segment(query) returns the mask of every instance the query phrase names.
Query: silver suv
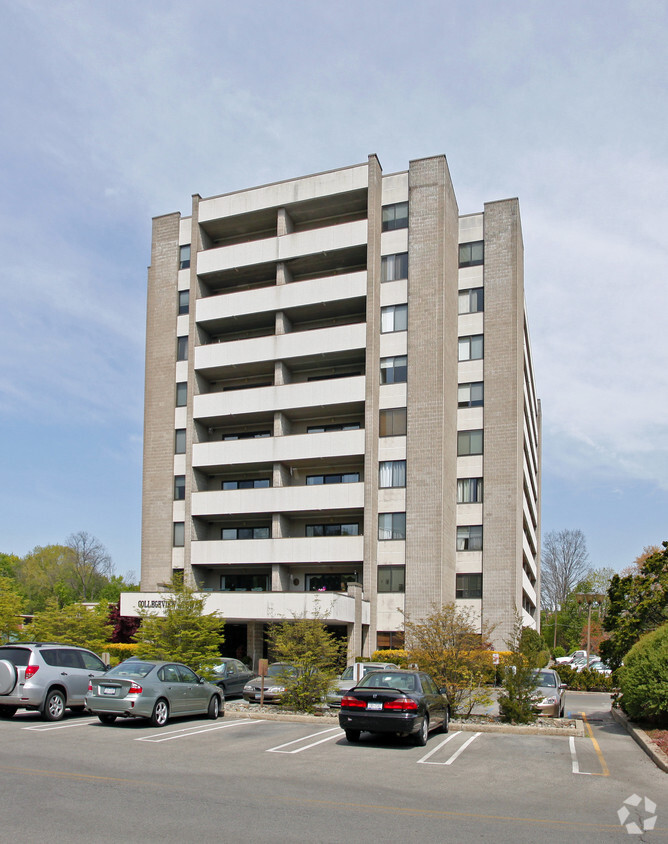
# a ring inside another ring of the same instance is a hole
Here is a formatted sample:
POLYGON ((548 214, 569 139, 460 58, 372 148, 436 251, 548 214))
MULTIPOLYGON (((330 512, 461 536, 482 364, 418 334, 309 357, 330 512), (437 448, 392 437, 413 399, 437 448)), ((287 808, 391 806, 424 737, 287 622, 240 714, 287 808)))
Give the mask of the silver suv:
POLYGON ((18 709, 39 710, 45 720, 54 721, 61 720, 67 707, 74 711, 83 711, 89 680, 104 673, 108 668, 97 655, 87 649, 68 645, 48 643, 21 643, 0 645, 0 718, 11 718, 18 709))

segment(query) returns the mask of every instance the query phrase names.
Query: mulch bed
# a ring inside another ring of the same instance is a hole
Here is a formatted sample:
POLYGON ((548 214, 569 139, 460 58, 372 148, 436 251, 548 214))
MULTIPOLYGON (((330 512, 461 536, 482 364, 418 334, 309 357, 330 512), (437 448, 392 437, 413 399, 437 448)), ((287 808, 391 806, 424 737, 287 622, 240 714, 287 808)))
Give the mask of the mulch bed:
POLYGON ((668 754, 668 730, 647 728, 643 730, 664 753, 668 754))

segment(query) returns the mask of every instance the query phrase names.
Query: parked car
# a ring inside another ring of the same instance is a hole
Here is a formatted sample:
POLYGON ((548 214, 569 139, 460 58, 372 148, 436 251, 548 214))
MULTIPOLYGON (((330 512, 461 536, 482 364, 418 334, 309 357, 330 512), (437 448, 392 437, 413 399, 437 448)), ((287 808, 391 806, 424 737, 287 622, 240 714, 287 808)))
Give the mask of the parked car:
POLYGON ((447 732, 449 721, 449 703, 444 689, 438 689, 432 678, 424 672, 398 669, 369 672, 342 698, 338 724, 345 730, 347 741, 358 742, 362 731, 374 733, 393 733, 405 736, 412 735, 419 746, 426 745, 429 731, 437 729, 447 732))
POLYGON ((590 664, 589 668, 602 674, 606 676, 609 676, 613 673, 609 666, 600 660, 595 660, 590 664))
MULTIPOLYGON (((296 677, 299 673, 297 668, 289 663, 277 662, 269 665, 267 674, 264 678, 264 703, 278 703, 285 690, 285 678, 290 677, 296 677)), ((245 685, 243 692, 244 700, 251 702, 260 702, 262 693, 262 682, 263 678, 258 676, 245 685)))
POLYGON ((243 695, 244 686, 251 680, 257 676, 257 672, 252 670, 239 660, 230 658, 225 658, 212 668, 214 675, 212 682, 216 684, 223 692, 226 698, 238 695, 243 695))
MULTIPOLYGON (((584 658, 580 658, 572 663, 570 667, 578 672, 582 671, 587 665, 587 661, 586 656, 584 658)), ((592 654, 589 658, 589 667, 595 662, 600 662, 600 657, 592 654)))
POLYGON ((565 710, 565 691, 567 687, 561 680, 557 672, 552 669, 541 669, 534 672, 539 683, 533 695, 533 708, 540 715, 555 717, 563 717, 565 710))
MULTIPOLYGON (((339 707, 341 703, 341 699, 349 689, 355 685, 354 673, 356 665, 349 665, 337 679, 335 688, 327 695, 327 702, 329 706, 335 707, 339 707)), ((396 664, 375 662, 369 662, 367 663, 359 663, 363 676, 372 671, 379 670, 395 669, 399 667, 396 664)))
POLYGON ((63 718, 67 707, 75 711, 83 711, 89 680, 105 674, 107 667, 101 659, 90 650, 75 646, 54 643, 22 642, 0 646, 0 718, 11 718, 18 709, 39 710, 46 721, 57 721, 63 718))
POLYGON ((224 696, 218 687, 206 681, 185 665, 172 662, 133 659, 122 662, 102 676, 91 679, 85 701, 86 708, 98 717, 103 724, 111 724, 119 717, 139 717, 149 719, 155 728, 164 726, 171 716, 186 716, 204 714, 214 720, 224 713, 224 696))
POLYGON ((558 664, 571 664, 575 660, 579 658, 586 658, 586 650, 575 650, 569 655, 557 658, 553 661, 558 664))

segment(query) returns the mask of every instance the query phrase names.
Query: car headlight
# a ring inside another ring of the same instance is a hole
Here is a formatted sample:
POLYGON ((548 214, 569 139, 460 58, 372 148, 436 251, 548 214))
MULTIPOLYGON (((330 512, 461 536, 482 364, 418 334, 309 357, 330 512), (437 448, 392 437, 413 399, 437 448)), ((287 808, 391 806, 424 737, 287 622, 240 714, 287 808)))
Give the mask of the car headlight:
POLYGON ((255 689, 254 688, 252 685, 248 684, 246 686, 245 684, 243 691, 246 692, 251 692, 255 689))
POLYGON ((542 699, 541 703, 543 704, 541 705, 551 705, 557 703, 557 697, 555 696, 550 696, 552 697, 547 697, 542 699))
POLYGON ((279 686, 272 686, 264 690, 271 694, 277 694, 283 691, 283 687, 279 686))

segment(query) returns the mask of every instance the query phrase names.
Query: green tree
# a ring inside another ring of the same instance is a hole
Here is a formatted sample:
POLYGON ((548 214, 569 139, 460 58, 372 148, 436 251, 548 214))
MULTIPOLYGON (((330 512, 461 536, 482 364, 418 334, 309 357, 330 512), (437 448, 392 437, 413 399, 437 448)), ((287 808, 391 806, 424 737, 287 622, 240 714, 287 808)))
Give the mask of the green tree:
POLYGON ((508 648, 512 653, 505 671, 504 692, 498 697, 499 709, 503 720, 515 723, 529 723, 535 720, 536 714, 533 708, 533 698, 538 685, 538 678, 536 674, 534 660, 522 651, 522 642, 524 630, 520 615, 516 614, 515 624, 510 638, 507 642, 508 648))
POLYGON ((84 646, 98 653, 102 652, 109 641, 112 630, 108 623, 108 609, 106 605, 90 607, 80 603, 73 603, 60 608, 54 597, 45 609, 35 614, 32 622, 24 631, 24 637, 34 641, 45 641, 84 646))
POLYGON ((478 617, 473 611, 450 602, 441 606, 433 605, 431 613, 418 621, 406 617, 405 622, 406 649, 409 662, 414 663, 431 675, 439 688, 445 688, 453 715, 469 715, 475 705, 489 705, 492 700, 489 690, 484 686, 489 670, 489 641, 494 629, 484 624, 481 632, 478 617))
POLYGON ((12 578, 4 576, 0 576, 0 642, 5 642, 14 640, 18 637, 21 626, 21 614, 23 610, 23 599, 16 590, 16 583, 12 578))
POLYGON ((613 577, 608 590, 609 607, 603 622, 604 629, 610 633, 609 639, 601 643, 601 655, 612 668, 618 668, 626 654, 642 635, 655 629, 665 623, 668 618, 668 542, 662 542, 663 548, 640 560, 637 574, 631 574, 621 577, 617 574, 613 577))
POLYGON ((0 553, 0 576, 15 578, 17 567, 21 559, 15 555, 11 554, 0 553))
POLYGON ((541 635, 533 628, 526 626, 521 629, 519 644, 519 652, 526 657, 533 668, 542 668, 547 664, 549 657, 549 650, 541 635))
POLYGON ((16 568, 16 577, 19 588, 26 599, 26 611, 34 613, 46 609, 47 603, 55 599, 60 606, 76 601, 77 595, 68 583, 67 565, 70 552, 66 546, 58 545, 37 546, 19 561, 16 568))
POLYGON ((272 659, 292 664, 299 669, 297 676, 286 675, 283 679, 285 686, 285 692, 282 698, 282 705, 288 708, 293 708, 311 713, 323 700, 332 686, 334 678, 340 666, 345 644, 332 633, 328 631, 325 623, 326 617, 317 610, 308 618, 304 616, 282 621, 271 626, 267 638, 272 659))
POLYGON ((209 676, 211 667, 220 659, 220 646, 224 640, 224 620, 216 614, 205 614, 205 599, 197 596, 194 590, 176 575, 167 586, 169 591, 164 596, 166 603, 163 616, 147 613, 143 613, 141 626, 135 635, 137 646, 137 656, 148 659, 171 660, 182 662, 204 676, 209 676))
POLYGON ((625 656, 624 665, 620 670, 621 705, 630 717, 635 720, 654 722, 660 726, 668 726, 668 624, 664 624, 653 631, 642 636, 625 656))

